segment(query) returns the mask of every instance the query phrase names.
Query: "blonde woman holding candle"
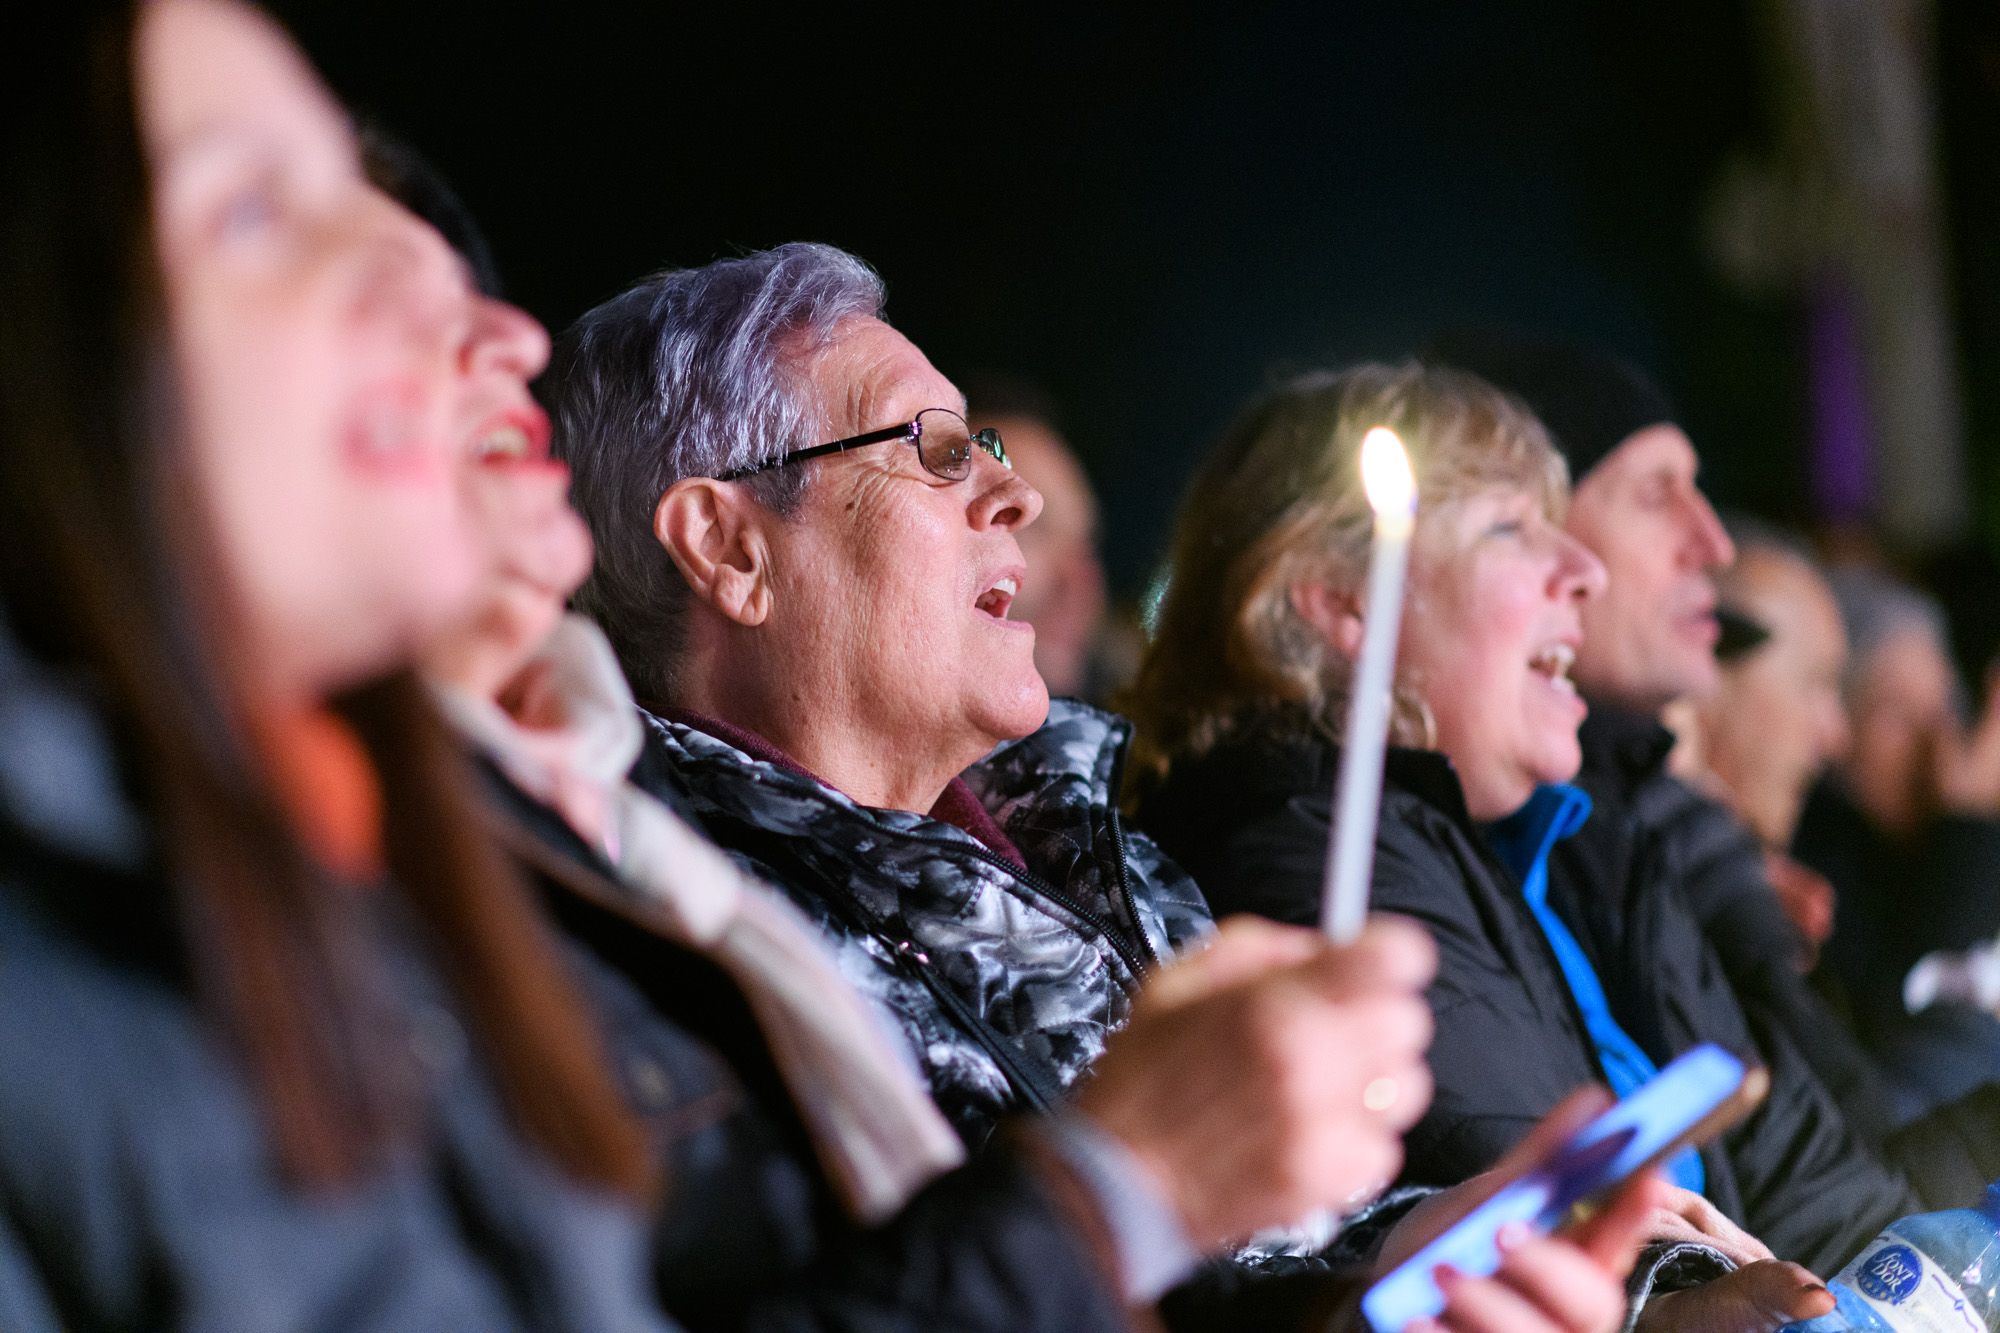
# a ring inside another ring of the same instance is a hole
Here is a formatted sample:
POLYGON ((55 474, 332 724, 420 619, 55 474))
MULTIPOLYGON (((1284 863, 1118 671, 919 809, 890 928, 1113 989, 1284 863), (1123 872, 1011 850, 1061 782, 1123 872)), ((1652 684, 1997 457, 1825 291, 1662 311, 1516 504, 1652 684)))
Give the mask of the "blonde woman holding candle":
MULTIPOLYGON (((1560 526, 1569 491, 1564 466, 1540 424, 1512 398, 1463 373, 1411 364, 1308 373, 1277 386, 1241 414, 1191 487, 1174 546, 1173 578, 1154 641, 1125 707, 1140 728, 1135 768, 1139 822, 1197 877, 1219 914, 1246 910, 1305 925, 1319 921, 1331 806, 1352 669, 1371 614, 1364 590, 1374 521, 1355 460, 1366 432, 1387 425, 1407 445, 1421 502, 1411 546, 1370 906, 1416 917, 1440 944, 1441 973, 1429 992, 1439 1026, 1431 1057, 1437 1097, 1406 1140, 1408 1182, 1448 1185, 1485 1169, 1579 1083, 1606 1082, 1622 1093, 1687 1046, 1709 1038, 1758 1059, 1748 1032, 1664 1032, 1651 1008, 1627 1032, 1605 996, 1625 999, 1631 978, 1599 979, 1546 900, 1546 851, 1587 816, 1587 803, 1563 785, 1580 766, 1576 731, 1586 712, 1566 674, 1581 639, 1581 607, 1605 587, 1603 565, 1560 526)), ((1634 1278, 1637 1296, 1744 1265, 1743 1274, 1643 1306, 1643 1318, 1755 1329, 1816 1313, 1828 1300, 1807 1271, 1781 1262, 1724 1214, 1743 1215, 1744 1185, 1727 1150, 1672 1162, 1673 1206, 1655 1221, 1660 1245, 1634 1278)), ((1813 1173, 1835 1163, 1803 1161, 1799 1189, 1759 1175, 1757 1183, 1805 1209, 1813 1173)), ((1767 1109, 1738 1138, 1784 1133, 1767 1109)))

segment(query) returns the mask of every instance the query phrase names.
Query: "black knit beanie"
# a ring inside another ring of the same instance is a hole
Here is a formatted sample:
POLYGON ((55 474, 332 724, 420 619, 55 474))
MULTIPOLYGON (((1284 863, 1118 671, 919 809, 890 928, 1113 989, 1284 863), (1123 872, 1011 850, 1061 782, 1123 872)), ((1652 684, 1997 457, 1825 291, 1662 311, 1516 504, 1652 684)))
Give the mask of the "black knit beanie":
POLYGON ((1545 425, 1568 464, 1572 483, 1579 482, 1594 466, 1632 434, 1647 427, 1675 422, 1675 414, 1669 398, 1649 377, 1628 363, 1574 345, 1488 330, 1457 330, 1438 336, 1422 354, 1423 361, 1467 371, 1523 400, 1545 425))

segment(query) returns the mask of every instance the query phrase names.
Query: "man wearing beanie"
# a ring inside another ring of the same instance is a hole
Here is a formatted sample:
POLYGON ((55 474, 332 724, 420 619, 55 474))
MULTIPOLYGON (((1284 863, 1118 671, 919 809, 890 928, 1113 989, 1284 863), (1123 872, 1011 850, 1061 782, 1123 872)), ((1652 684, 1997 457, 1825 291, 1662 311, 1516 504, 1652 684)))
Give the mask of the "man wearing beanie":
POLYGON ((1568 463, 1574 492, 1566 526, 1605 562, 1610 589, 1583 608, 1585 643, 1571 672, 1593 707, 1585 734, 1587 748, 1603 704, 1652 722, 1669 700, 1708 692, 1715 685, 1716 597, 1710 574, 1733 561, 1734 548, 1696 481, 1698 457, 1664 393, 1645 375, 1623 362, 1563 344, 1488 334, 1461 333, 1438 340, 1428 358, 1468 370, 1522 399, 1541 419, 1568 463))
MULTIPOLYGON (((1761 847, 1729 810, 1666 772, 1672 737, 1658 721, 1665 704, 1715 688, 1718 626, 1712 573, 1733 561, 1734 547, 1697 483, 1698 455, 1662 390, 1635 368, 1583 348, 1516 337, 1461 334, 1438 340, 1430 358, 1474 372, 1523 399, 1541 417, 1569 464, 1574 490, 1566 524, 1607 566, 1609 590, 1583 608, 1584 641, 1571 672, 1591 709, 1580 733, 1584 764, 1577 781, 1594 803, 1590 819, 1550 858, 1550 903, 1572 920, 1638 1040, 1670 1044, 1676 1032, 1718 1041, 1764 1063, 1773 1074, 1770 1099, 1728 1146, 1755 1230, 1759 1176, 1790 1204, 1830 1219, 1908 1209, 1912 1185, 1928 1207, 1967 1204, 1996 1173, 1993 1104, 1959 1107, 1897 1133, 1880 1071, 1792 965, 1802 950, 1765 876, 1761 847), (1784 1174, 1806 1161, 1834 1162, 1803 1201, 1783 1186, 1784 1174)), ((1780 1256, 1835 1265, 1849 1256, 1780 1256)))

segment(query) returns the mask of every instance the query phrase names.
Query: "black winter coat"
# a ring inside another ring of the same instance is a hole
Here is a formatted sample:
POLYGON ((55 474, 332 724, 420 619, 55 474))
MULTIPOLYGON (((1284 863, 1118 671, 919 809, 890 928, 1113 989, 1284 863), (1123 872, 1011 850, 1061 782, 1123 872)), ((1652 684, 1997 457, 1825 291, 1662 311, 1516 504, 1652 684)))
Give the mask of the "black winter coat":
POLYGON ((648 1287, 641 1211, 569 1181, 514 1131, 421 931, 396 912, 393 893, 378 894, 370 957, 379 963, 381 1017, 405 1053, 427 1131, 337 1190, 303 1191, 281 1171, 263 1113, 229 1043, 194 998, 166 897, 170 881, 94 714, 68 686, 11 654, 0 635, 0 1327, 14 1333, 58 1330, 552 1330, 621 1333, 664 1328, 648 1287))
POLYGON ((1766 876, 1762 849, 1754 834, 1725 807, 1665 771, 1672 735, 1651 719, 1609 706, 1595 705, 1581 732, 1584 764, 1577 783, 1592 796, 1596 814, 1563 851, 1558 865, 1584 867, 1608 856, 1601 844, 1622 829, 1659 849, 1651 855, 1675 868, 1672 873, 1728 978, 1761 1046, 1787 1043, 1808 1062, 1856 1133, 1882 1159, 1902 1172, 1926 1203, 1935 1208, 1971 1206, 2000 1171, 2000 1085, 1983 1085, 1915 1120, 1897 1114, 1898 1096, 1873 1055, 1799 970, 1801 943, 1766 876))
POLYGON ((1026 864, 1014 865, 962 829, 929 816, 864 807, 812 777, 750 754, 698 727, 654 718, 634 783, 672 804, 754 874, 784 891, 825 934, 845 973, 897 1019, 938 1104, 969 1143, 976 1144, 1008 1112, 1049 1108, 1093 1065, 1110 1034, 1124 1024, 1139 984, 1153 965, 1213 926, 1201 891, 1146 838, 1125 828, 1114 797, 1130 731, 1125 720, 1069 700, 1055 700, 1044 725, 1028 737, 1002 745, 962 775, 968 792, 1015 845, 1026 864))
POLYGON ((1858 1134, 1879 1148, 1895 1127, 1894 1098, 1869 1056, 1805 980, 1801 967, 1805 946, 1769 884, 1758 838, 1725 807, 1669 774, 1665 765, 1674 737, 1652 720, 1597 704, 1581 732, 1584 762, 1576 783, 1590 795, 1598 815, 1578 836, 1587 856, 1593 843, 1624 824, 1662 847, 1661 857, 1677 866, 1676 879, 1754 1027, 1783 1030, 1810 1063, 1858 1134))
MULTIPOLYGON (((1061 1211, 1025 1158, 1026 1138, 1005 1132, 992 1136, 968 1164, 937 1179, 888 1222, 864 1231, 840 1209, 747 1004, 733 982, 705 958, 659 935, 626 909, 614 872, 555 815, 488 769, 489 787, 502 837, 523 860, 572 946, 574 966, 605 1028, 627 1094, 648 1122, 663 1159, 671 1193, 653 1251, 662 1301, 674 1316, 699 1329, 799 1330, 1110 1333, 1133 1325, 1107 1274, 1108 1253, 1078 1231, 1074 1211, 1061 1211)), ((1163 1298, 1159 1313, 1173 1333, 1329 1327, 1326 1314, 1357 1295, 1359 1269, 1415 1197, 1405 1192, 1354 1218, 1322 1261, 1273 1261, 1253 1271, 1213 1261, 1163 1298)), ((653 758, 642 758, 637 777, 652 775, 653 758)))
MULTIPOLYGON (((1520 888, 1470 819, 1449 761, 1432 752, 1392 750, 1388 758, 1371 906, 1412 917, 1430 929, 1440 948, 1440 972, 1429 993, 1438 1024, 1430 1059, 1438 1090, 1431 1109, 1406 1139, 1406 1179, 1448 1185, 1485 1169, 1574 1086, 1603 1078, 1581 1016, 1520 888)), ((1711 1041, 1774 1070, 1774 1095, 1741 1126, 1702 1152, 1709 1199, 1785 1256, 1832 1273, 1887 1222, 1920 1206, 1903 1181, 1877 1163, 1853 1135, 1810 1070, 1789 1046, 1761 1050, 1684 902, 1639 849, 1620 841, 1583 896, 1551 866, 1550 904, 1560 911, 1595 964, 1620 1025, 1660 1064, 1700 1041, 1711 1041)), ((1244 909, 1303 924, 1317 917, 1338 749, 1302 726, 1288 734, 1226 742, 1202 757, 1177 761, 1164 785, 1144 801, 1138 819, 1203 883, 1218 914, 1244 909)))
POLYGON ((574 967, 604 1026, 627 1094, 644 1116, 665 1164, 669 1195, 653 1250, 662 1302, 691 1328, 756 1330, 1124 1330, 1130 1325, 1104 1268, 1004 1135, 971 1163, 934 1181, 886 1224, 865 1230, 846 1216, 824 1174, 748 1006, 733 982, 707 959, 654 932, 622 908, 615 873, 556 816, 489 771, 502 835, 536 874, 548 904, 571 944, 574 967))

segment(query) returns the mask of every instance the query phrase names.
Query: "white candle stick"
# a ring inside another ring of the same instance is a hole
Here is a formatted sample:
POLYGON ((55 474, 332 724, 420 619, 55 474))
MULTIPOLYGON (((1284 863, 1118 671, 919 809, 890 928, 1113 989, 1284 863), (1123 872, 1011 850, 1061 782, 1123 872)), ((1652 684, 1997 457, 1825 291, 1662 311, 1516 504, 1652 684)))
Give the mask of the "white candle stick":
POLYGON ((1366 914, 1393 686, 1393 672, 1409 543, 1414 526, 1417 497, 1415 483, 1404 448, 1393 430, 1376 426, 1362 439, 1360 462, 1364 488, 1375 517, 1359 656, 1354 669, 1341 766, 1334 799, 1322 911, 1322 928, 1336 943, 1351 940, 1360 932, 1366 914))

